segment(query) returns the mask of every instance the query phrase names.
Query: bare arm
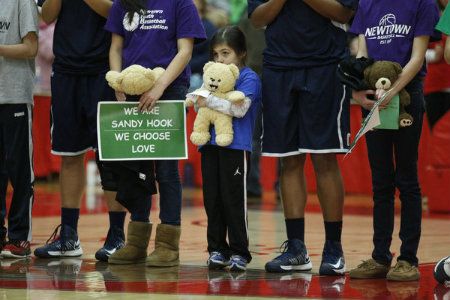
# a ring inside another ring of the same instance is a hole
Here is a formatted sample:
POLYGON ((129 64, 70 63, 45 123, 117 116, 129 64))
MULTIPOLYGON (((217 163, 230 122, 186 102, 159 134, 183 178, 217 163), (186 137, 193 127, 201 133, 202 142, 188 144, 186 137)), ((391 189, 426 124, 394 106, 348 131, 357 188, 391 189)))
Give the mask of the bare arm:
POLYGON ((113 33, 112 35, 111 44, 109 52, 109 58, 110 70, 116 71, 120 72, 122 69, 122 59, 123 41, 123 37, 117 34, 113 33))
POLYGON ((354 11, 344 6, 336 0, 303 0, 303 2, 310 6, 314 10, 321 15, 334 21, 345 24, 349 22, 354 13, 354 11))
MULTIPOLYGON (((113 33, 112 32, 112 37, 110 49, 109 54, 109 58, 110 70, 114 71, 121 72, 122 68, 122 61, 123 41, 123 37, 117 34, 113 33)), ((117 100, 120 101, 125 101, 126 97, 124 93, 119 91, 115 91, 115 95, 117 100)))
POLYGON ((444 57, 447 63, 450 64, 450 36, 449 36, 446 41, 444 53, 444 57))
POLYGON ((165 90, 181 73, 187 65, 192 57, 192 53, 194 41, 192 38, 182 38, 177 40, 177 44, 178 52, 172 60, 165 71, 157 81, 152 89, 141 96, 139 106, 138 106, 140 110, 151 110, 162 95, 165 90))
POLYGON ((250 20, 254 27, 261 28, 271 23, 277 16, 283 7, 287 0, 269 0, 269 1, 257 7, 252 14, 250 20))
MULTIPOLYGON (((360 105, 361 105, 364 109, 369 110, 373 107, 374 101, 367 98, 368 95, 374 95, 375 91, 371 90, 367 90, 357 91, 353 90, 352 94, 352 98, 360 105)), ((360 34, 358 37, 358 47, 357 58, 364 57, 368 57, 367 47, 364 34, 360 34)))
POLYGON ((22 43, 18 44, 8 45, 0 45, 0 57, 2 56, 7 58, 18 59, 26 59, 33 58, 36 56, 38 48, 38 40, 36 32, 28 32, 26 36, 22 39, 22 43))
POLYGON ((61 9, 62 1, 63 0, 46 0, 42 6, 42 19, 43 19, 45 23, 49 24, 53 22, 57 19, 61 9))
POLYGON ((358 45, 357 58, 364 57, 368 58, 367 46, 366 43, 364 34, 359 34, 358 37, 358 45))
POLYGON ((429 36, 419 36, 414 38, 411 57, 410 59, 403 69, 403 70, 399 77, 393 86, 392 91, 384 102, 386 106, 393 96, 397 94, 415 77, 422 67, 423 65, 429 39, 429 36))
POLYGON ((85 3, 94 11, 101 16, 105 18, 107 18, 109 13, 109 11, 112 6, 113 2, 109 0, 84 0, 85 3))

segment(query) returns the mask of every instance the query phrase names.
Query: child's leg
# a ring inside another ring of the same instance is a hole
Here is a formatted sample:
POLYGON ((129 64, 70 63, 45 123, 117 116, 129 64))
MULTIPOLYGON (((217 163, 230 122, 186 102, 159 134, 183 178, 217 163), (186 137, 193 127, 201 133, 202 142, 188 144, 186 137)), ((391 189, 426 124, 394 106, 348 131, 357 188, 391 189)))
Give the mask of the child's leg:
POLYGON ((394 197, 395 193, 394 178, 393 145, 393 133, 386 130, 377 130, 366 133, 366 139, 369 161, 372 175, 373 197, 374 204, 373 213, 373 217, 374 235, 373 239, 374 245, 372 256, 377 262, 388 265, 391 263, 392 257, 390 250, 394 225, 394 197))
POLYGON ((213 146, 204 146, 201 150, 201 161, 203 185, 203 193, 205 210, 208 218, 207 234, 208 248, 209 253, 217 251, 228 257, 230 255, 229 251, 229 247, 226 241, 226 231, 227 229, 224 217, 224 209, 222 199, 223 195, 223 191, 220 186, 219 179, 220 172, 219 157, 219 147, 213 146))
POLYGON ((156 191, 154 176, 153 161, 134 161, 132 162, 123 162, 115 163, 114 171, 118 178, 117 183, 117 201, 130 211, 131 217, 131 221, 128 226, 127 238, 125 246, 117 251, 109 257, 108 262, 114 264, 127 264, 140 263, 145 261, 147 256, 147 249, 151 233, 152 225, 149 221, 149 217, 151 205, 151 197, 156 191))
POLYGON ((422 84, 420 80, 416 79, 411 82, 407 87, 408 91, 411 96, 411 104, 406 107, 407 112, 413 116, 414 120, 412 125, 408 127, 399 129, 397 133, 394 146, 395 150, 396 171, 395 174, 395 186, 400 190, 401 210, 401 218, 400 237, 402 241, 400 252, 399 260, 404 260, 414 265, 418 265, 417 253, 421 231, 421 218, 422 214, 421 197, 421 193, 418 178, 417 166, 418 154, 418 149, 422 126, 424 107, 422 84))
POLYGON ((8 216, 8 239, 14 241, 31 241, 31 212, 34 196, 33 192, 34 178, 34 174, 32 164, 32 151, 31 128, 32 109, 31 105, 22 104, 18 105, 7 105, 8 109, 8 114, 2 117, 7 118, 5 132, 4 130, 5 137, 8 142, 5 145, 6 164, 5 166, 14 191, 8 216))
POLYGON ((247 206, 246 185, 248 162, 249 154, 245 151, 220 148, 219 153, 220 191, 223 204, 223 209, 225 216, 228 229, 228 236, 230 248, 233 255, 240 255, 250 262, 252 258, 248 249, 248 237, 247 206))

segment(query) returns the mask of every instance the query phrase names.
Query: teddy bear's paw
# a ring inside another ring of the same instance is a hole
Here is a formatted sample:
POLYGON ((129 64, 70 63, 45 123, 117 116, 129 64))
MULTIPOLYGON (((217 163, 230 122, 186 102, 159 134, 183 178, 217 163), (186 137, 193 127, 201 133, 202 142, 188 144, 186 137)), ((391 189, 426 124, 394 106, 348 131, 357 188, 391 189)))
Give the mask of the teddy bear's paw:
POLYGON ((412 125, 413 121, 410 119, 401 119, 399 122, 400 127, 408 127, 412 125))
POLYGON ((233 103, 237 103, 242 102, 245 98, 245 94, 239 91, 232 91, 234 92, 230 92, 227 96, 228 100, 233 103))
POLYGON ((194 105, 194 102, 192 98, 189 98, 185 99, 185 105, 188 107, 190 107, 194 105))
POLYGON ((190 138, 191 142, 197 146, 206 144, 210 139, 211 137, 209 133, 207 132, 192 132, 190 138))
POLYGON ((233 134, 219 134, 217 135, 216 136, 216 141, 217 145, 222 146, 227 146, 231 144, 233 140, 233 134))
POLYGON ((110 87, 117 91, 122 91, 120 88, 119 79, 121 76, 119 72, 115 71, 108 71, 105 76, 106 79, 110 87))

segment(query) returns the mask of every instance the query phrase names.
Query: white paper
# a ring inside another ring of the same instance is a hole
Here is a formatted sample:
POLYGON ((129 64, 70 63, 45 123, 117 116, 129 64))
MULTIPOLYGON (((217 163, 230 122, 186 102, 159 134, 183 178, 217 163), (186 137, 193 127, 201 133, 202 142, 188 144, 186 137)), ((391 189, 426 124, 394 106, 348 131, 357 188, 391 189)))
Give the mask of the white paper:
POLYGON ((356 145, 358 141, 363 135, 377 126, 380 125, 379 108, 378 109, 379 106, 385 99, 391 91, 392 90, 389 90, 377 101, 374 104, 371 110, 365 119, 362 124, 362 126, 356 135, 355 138, 351 144, 347 153, 344 157, 345 158, 352 150, 356 145))
POLYGON ((195 96, 199 96, 204 98, 208 98, 209 94, 211 94, 211 92, 207 90, 196 90, 194 91, 188 94, 190 94, 195 96))

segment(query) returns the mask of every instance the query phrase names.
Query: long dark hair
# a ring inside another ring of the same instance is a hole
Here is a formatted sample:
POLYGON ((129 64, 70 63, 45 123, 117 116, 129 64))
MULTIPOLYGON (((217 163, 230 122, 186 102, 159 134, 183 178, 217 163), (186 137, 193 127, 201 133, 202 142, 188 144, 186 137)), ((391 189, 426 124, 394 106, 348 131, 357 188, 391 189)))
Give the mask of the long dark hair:
POLYGON ((128 13, 128 22, 131 24, 133 17, 135 13, 141 14, 142 10, 146 11, 146 0, 120 0, 121 4, 128 13))
POLYGON ((214 47, 220 44, 224 44, 234 50, 238 56, 244 55, 243 62, 244 64, 245 62, 247 52, 246 39, 244 34, 241 29, 237 26, 226 26, 217 30, 211 39, 210 44, 210 58, 212 61, 214 57, 213 52, 214 47))

